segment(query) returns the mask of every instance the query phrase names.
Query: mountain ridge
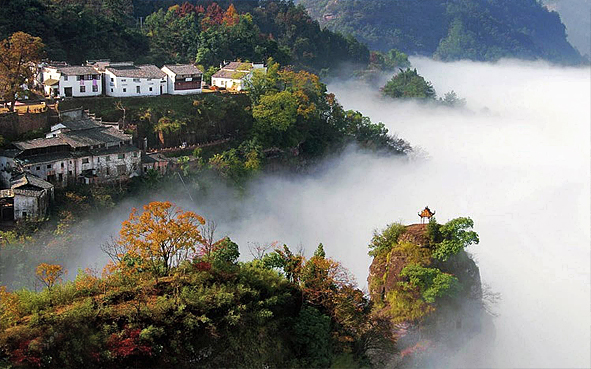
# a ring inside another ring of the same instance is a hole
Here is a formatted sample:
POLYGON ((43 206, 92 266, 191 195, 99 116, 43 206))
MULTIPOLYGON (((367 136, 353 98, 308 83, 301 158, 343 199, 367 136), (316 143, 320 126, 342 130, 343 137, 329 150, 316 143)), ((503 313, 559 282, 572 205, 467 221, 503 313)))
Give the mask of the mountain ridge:
POLYGON ((352 35, 372 49, 384 51, 395 48, 407 53, 429 56, 446 61, 465 59, 480 61, 492 61, 509 57, 529 60, 542 59, 561 64, 572 65, 583 63, 584 59, 576 49, 567 41, 566 28, 557 13, 550 10, 537 0, 526 0, 518 2, 507 0, 429 0, 425 1, 407 0, 299 0, 314 19, 330 30, 352 35))

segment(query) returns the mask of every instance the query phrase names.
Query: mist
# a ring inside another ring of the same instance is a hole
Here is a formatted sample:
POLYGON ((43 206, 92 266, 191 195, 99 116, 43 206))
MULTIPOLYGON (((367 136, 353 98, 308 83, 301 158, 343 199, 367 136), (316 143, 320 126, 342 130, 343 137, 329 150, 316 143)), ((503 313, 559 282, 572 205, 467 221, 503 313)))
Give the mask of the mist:
POLYGON ((328 255, 340 261, 356 276, 359 286, 365 288, 371 259, 366 252, 373 231, 395 221, 407 224, 418 222, 417 212, 427 205, 435 211, 440 224, 458 216, 471 216, 482 242, 467 249, 478 263, 483 281, 502 297, 494 309, 499 316, 494 320, 497 333, 487 342, 478 337, 456 355, 454 364, 465 367, 591 367, 590 348, 590 188, 590 68, 560 68, 540 62, 519 62, 507 60, 492 64, 470 62, 442 63, 424 59, 412 59, 419 73, 432 82, 439 95, 452 90, 468 101, 465 109, 457 109, 384 99, 379 96, 379 86, 365 86, 357 82, 332 83, 328 87, 347 109, 359 110, 375 122, 381 121, 393 132, 410 142, 420 154, 409 158, 379 156, 352 148, 324 160, 311 173, 296 175, 277 173, 263 176, 251 182, 241 196, 221 185, 208 189, 208 196, 192 202, 187 198, 181 184, 169 191, 125 202, 109 213, 92 219, 88 226, 88 245, 80 245, 81 257, 69 260, 67 267, 102 266, 106 259, 97 246, 116 233, 132 206, 138 206, 150 200, 169 200, 217 222, 219 236, 228 235, 241 246, 242 258, 248 259, 248 244, 252 242, 288 244, 292 249, 302 248, 309 256, 321 241, 328 255))
POLYGON ((381 99, 377 86, 367 87, 354 82, 328 85, 346 108, 359 110, 374 121, 383 121, 389 129, 421 149, 422 155, 412 160, 382 157, 350 150, 341 156, 326 160, 314 175, 296 177, 270 176, 251 184, 248 198, 222 222, 230 236, 242 246, 251 241, 278 241, 293 246, 302 245, 309 253, 322 241, 328 254, 339 260, 355 274, 361 286, 365 286, 371 260, 367 255, 367 245, 375 228, 381 228, 390 222, 417 223, 417 211, 426 205, 437 211, 436 217, 440 223, 459 216, 472 216, 482 243, 469 248, 480 268, 482 279, 502 298, 494 308, 499 315, 495 320, 496 334, 492 345, 480 345, 478 338, 457 355, 455 365, 467 367, 586 367, 590 366, 590 160, 590 70, 586 68, 565 69, 538 62, 523 63, 509 60, 491 64, 469 62, 441 63, 425 59, 412 59, 413 64, 426 79, 432 81, 440 96, 451 89, 468 101, 465 110, 381 99))

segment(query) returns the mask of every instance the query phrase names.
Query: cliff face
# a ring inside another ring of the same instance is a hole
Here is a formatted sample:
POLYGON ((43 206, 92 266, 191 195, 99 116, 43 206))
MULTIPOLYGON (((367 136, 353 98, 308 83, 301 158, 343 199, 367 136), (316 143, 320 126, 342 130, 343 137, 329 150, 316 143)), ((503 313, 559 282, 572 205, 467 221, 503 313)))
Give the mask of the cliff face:
POLYGON ((432 255, 435 243, 431 241, 426 223, 406 226, 391 249, 376 255, 370 267, 368 282, 370 295, 379 313, 389 318, 395 323, 397 340, 397 345, 401 353, 390 365, 396 367, 412 365, 426 365, 435 360, 441 360, 441 352, 448 354, 459 348, 482 329, 482 325, 489 321, 482 303, 482 289, 479 269, 468 253, 462 250, 444 261, 436 260, 432 255), (409 268, 420 265, 425 275, 443 275, 451 279, 457 279, 457 286, 446 289, 434 299, 430 299, 429 289, 442 285, 441 278, 418 277, 408 272, 409 268))

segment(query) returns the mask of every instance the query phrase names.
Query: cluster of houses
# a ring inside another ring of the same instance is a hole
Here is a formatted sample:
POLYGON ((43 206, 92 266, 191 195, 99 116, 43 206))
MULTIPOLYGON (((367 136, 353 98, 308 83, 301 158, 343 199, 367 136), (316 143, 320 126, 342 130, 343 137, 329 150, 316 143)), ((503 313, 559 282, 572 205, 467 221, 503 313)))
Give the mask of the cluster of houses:
MULTIPOLYGON (((207 81, 203 81, 203 71, 193 64, 168 64, 160 68, 154 65, 135 65, 131 62, 112 62, 105 60, 99 61, 90 61, 83 66, 71 66, 64 63, 54 63, 41 66, 37 81, 47 96, 56 97, 91 97, 105 95, 115 97, 156 96, 166 94, 200 94, 207 81)), ((211 86, 238 91, 244 90, 247 82, 252 76, 254 70, 259 69, 266 70, 263 64, 243 62, 231 62, 221 66, 220 70, 212 76, 211 86)))
POLYGON ((0 190, 0 220, 40 219, 46 215, 53 198, 54 188, 75 184, 105 183, 128 180, 133 177, 142 175, 152 169, 164 174, 168 166, 168 160, 160 154, 146 154, 132 144, 132 136, 121 131, 115 123, 105 123, 81 109, 63 113, 61 122, 52 126, 50 132, 43 138, 11 143, 8 147, 0 152, 0 186, 5 189, 0 190))
MULTIPOLYGON (((172 164, 171 160, 158 153, 148 154, 132 144, 132 136, 123 132, 116 123, 107 123, 80 108, 70 111, 60 112, 60 123, 52 125, 46 137, 12 143, 0 152, 0 221, 9 221, 25 219, 39 219, 45 217, 54 198, 54 189, 74 184, 97 184, 121 181, 145 174, 152 169, 164 175, 172 164)), ((117 97, 154 96, 165 94, 200 94, 204 86, 203 71, 193 64, 169 64, 159 68, 153 65, 135 65, 130 62, 112 63, 106 60, 89 62, 82 66, 71 66, 64 63, 43 64, 36 80, 47 96, 65 98, 105 96, 117 97)), ((266 70, 263 64, 231 62, 224 65, 212 78, 211 85, 221 89, 243 91, 256 69, 266 70)))

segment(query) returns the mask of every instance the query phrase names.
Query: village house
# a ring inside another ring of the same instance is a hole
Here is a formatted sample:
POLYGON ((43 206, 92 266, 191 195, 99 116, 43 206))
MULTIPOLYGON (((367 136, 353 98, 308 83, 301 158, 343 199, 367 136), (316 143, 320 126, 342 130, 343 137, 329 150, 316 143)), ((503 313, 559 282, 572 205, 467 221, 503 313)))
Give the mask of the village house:
POLYGON ((155 171, 161 175, 165 175, 169 169, 170 159, 162 154, 158 153, 153 153, 149 154, 145 153, 142 153, 142 159, 141 157, 142 165, 142 170, 144 175, 148 173, 151 169, 155 171))
POLYGON ((254 70, 260 69, 266 71, 264 64, 258 64, 246 62, 230 62, 224 66, 212 76, 211 85, 221 88, 238 91, 247 89, 247 83, 252 77, 254 70))
POLYGON ((202 77, 203 73, 199 68, 192 64, 177 64, 173 65, 163 65, 162 70, 167 76, 167 90, 169 94, 194 94, 202 92, 202 77))
POLYGON ((0 219, 4 221, 20 220, 43 219, 48 213, 49 207, 54 198, 54 186, 51 184, 29 173, 22 173, 11 180, 9 189, 0 190, 0 219))
POLYGON ((46 66, 41 68, 41 81, 45 94, 52 97, 83 97, 100 96, 102 93, 102 82, 101 75, 98 70, 91 66, 77 66, 60 65, 56 66, 46 66))
POLYGON ((18 142, 14 142, 0 154, 0 177, 5 185, 11 178, 21 173, 30 173, 58 187, 62 187, 72 183, 100 183, 124 180, 141 174, 141 154, 139 149, 132 145, 132 135, 125 134, 116 127, 103 124, 86 115, 81 119, 64 121, 51 127, 51 131, 43 138, 18 142))
POLYGON ((104 63, 101 67, 101 72, 104 67, 103 76, 105 83, 105 93, 107 96, 120 97, 145 96, 156 96, 168 93, 167 74, 154 65, 140 65, 136 66, 131 63, 104 63))

